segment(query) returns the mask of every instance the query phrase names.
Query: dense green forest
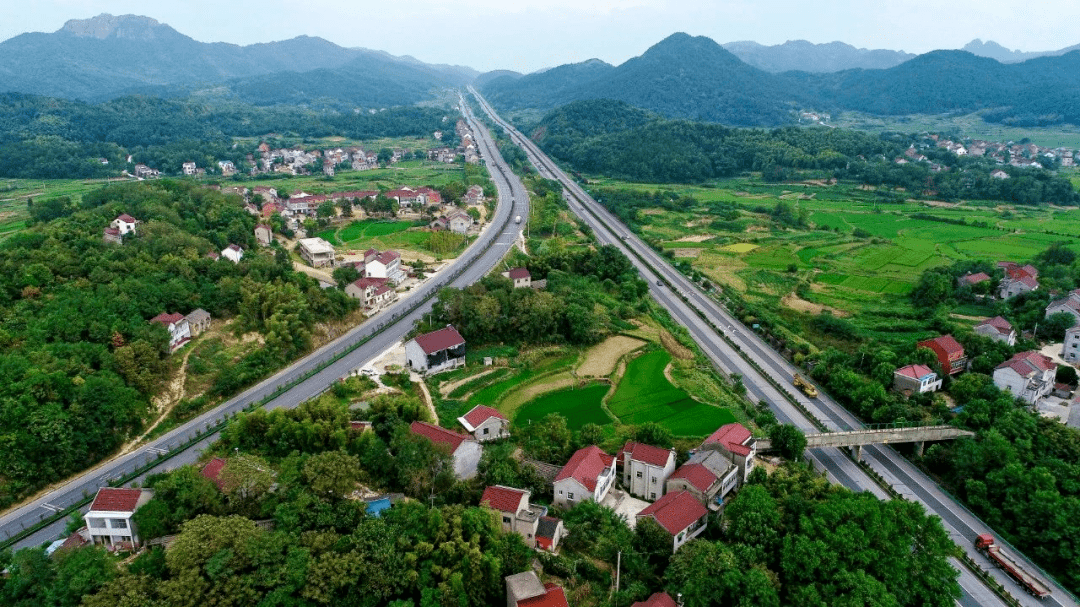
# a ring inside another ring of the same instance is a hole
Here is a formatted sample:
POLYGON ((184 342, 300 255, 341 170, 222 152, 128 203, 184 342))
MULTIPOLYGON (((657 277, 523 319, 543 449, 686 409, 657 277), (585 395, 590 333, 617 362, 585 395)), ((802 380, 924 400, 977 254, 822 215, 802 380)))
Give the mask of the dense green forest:
POLYGON ((0 435, 0 504, 9 505, 28 493, 110 455, 148 420, 151 400, 170 371, 167 331, 147 321, 162 312, 188 313, 201 307, 217 318, 238 317, 238 330, 262 332, 267 345, 241 360, 210 389, 211 396, 226 395, 257 380, 310 347, 310 329, 319 319, 338 318, 355 308, 355 302, 337 290, 322 290, 315 280, 294 271, 285 251, 259 253, 253 238, 255 218, 246 212, 238 199, 186 183, 164 180, 111 186, 84 195, 80 204, 65 198, 30 203, 36 225, 0 243, 0 435), (122 246, 103 243, 102 230, 121 212, 141 220, 137 235, 126 236, 122 246), (219 251, 229 244, 238 244, 248 252, 240 265, 208 258, 206 253, 219 251))
POLYGON ((245 166, 244 156, 253 150, 234 147, 232 137, 263 137, 270 134, 303 138, 338 136, 359 140, 387 137, 429 137, 434 130, 447 130, 447 111, 436 108, 400 107, 374 113, 316 111, 300 107, 262 107, 236 102, 210 103, 194 99, 176 100, 147 97, 125 97, 97 104, 10 93, 0 95, 0 156, 9 160, 0 167, 0 177, 27 178, 78 178, 116 176, 127 167, 126 156, 131 153, 134 161, 170 173, 179 172, 181 163, 194 160, 199 166, 215 167, 218 160, 232 160, 237 167, 245 166), (99 158, 108 159, 109 165, 100 164, 99 158))
POLYGON ((667 120, 617 101, 600 100, 575 102, 549 113, 533 130, 533 136, 545 151, 581 172, 634 181, 661 183, 697 183, 759 170, 768 182, 797 178, 801 173, 855 180, 865 184, 903 189, 906 197, 923 195, 941 199, 987 199, 1029 204, 1041 202, 1076 205, 1080 199, 1069 181, 1046 170, 1005 168, 1014 178, 1005 180, 989 177, 998 165, 990 158, 962 157, 931 147, 925 154, 944 170, 934 171, 931 162, 898 164, 892 161, 920 138, 895 133, 878 135, 843 129, 789 127, 771 130, 735 129, 714 124, 667 120))

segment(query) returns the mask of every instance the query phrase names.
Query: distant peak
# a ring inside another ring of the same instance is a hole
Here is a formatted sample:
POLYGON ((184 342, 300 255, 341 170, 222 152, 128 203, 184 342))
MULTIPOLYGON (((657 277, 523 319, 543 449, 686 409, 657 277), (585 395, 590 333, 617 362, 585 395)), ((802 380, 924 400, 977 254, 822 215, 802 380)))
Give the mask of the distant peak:
POLYGON ((165 27, 153 18, 135 15, 126 15, 116 16, 104 13, 92 18, 81 20, 77 19, 69 20, 59 31, 82 37, 91 37, 101 39, 112 37, 136 39, 149 39, 154 37, 154 30, 165 27))

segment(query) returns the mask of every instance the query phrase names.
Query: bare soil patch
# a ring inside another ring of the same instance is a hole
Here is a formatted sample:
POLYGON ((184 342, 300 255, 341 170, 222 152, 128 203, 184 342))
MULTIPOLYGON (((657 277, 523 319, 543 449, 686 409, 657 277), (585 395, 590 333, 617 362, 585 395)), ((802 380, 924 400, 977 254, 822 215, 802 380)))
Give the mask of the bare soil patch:
POLYGON ((958 319, 972 321, 977 322, 981 322, 990 318, 986 316, 978 316, 966 315, 951 313, 950 317, 958 319))
POLYGON ((621 335, 617 335, 608 338, 599 344, 591 348, 585 353, 584 362, 576 369, 579 377, 605 377, 610 375, 614 370, 620 359, 625 355, 643 346, 645 342, 641 340, 621 335))
POLYGON ((781 303, 785 306, 794 310, 815 315, 819 315, 826 310, 830 311, 834 316, 841 317, 848 317, 851 313, 832 307, 807 301, 799 297, 793 293, 789 293, 782 298, 781 303))
POLYGON ((676 249, 672 249, 676 258, 697 258, 701 253, 703 249, 681 248, 676 249))
POLYGON ((713 238, 713 235, 705 234, 699 235, 692 235, 683 237, 676 240, 675 242, 690 242, 697 243, 704 242, 713 238))

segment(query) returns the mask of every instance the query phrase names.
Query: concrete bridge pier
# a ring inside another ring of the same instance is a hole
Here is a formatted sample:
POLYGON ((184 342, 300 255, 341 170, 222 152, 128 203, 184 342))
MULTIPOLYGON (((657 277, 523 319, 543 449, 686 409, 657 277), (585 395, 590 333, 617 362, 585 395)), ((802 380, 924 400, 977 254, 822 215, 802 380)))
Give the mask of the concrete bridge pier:
POLYGON ((852 448, 856 461, 861 461, 861 457, 862 445, 853 445, 852 448))
POLYGON ((925 441, 917 441, 915 444, 916 454, 918 457, 922 457, 924 452, 924 447, 925 441))

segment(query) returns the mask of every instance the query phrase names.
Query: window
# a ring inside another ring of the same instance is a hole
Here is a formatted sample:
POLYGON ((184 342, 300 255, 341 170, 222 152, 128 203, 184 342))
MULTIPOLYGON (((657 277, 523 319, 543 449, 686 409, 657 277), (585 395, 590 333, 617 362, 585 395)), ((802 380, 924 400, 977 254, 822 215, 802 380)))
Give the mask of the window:
POLYGON ((102 528, 106 527, 105 520, 98 518, 89 518, 88 521, 89 526, 93 528, 102 528))
POLYGON ((637 471, 636 474, 636 478, 642 478, 643 474, 641 471, 637 471))
POLYGON ((567 499, 569 500, 573 500, 574 498, 574 493, 572 492, 568 492, 567 495, 567 499))
POLYGON ((124 529, 128 528, 127 519, 110 519, 110 524, 111 528, 118 529, 124 529))
POLYGON ((484 428, 483 430, 483 434, 485 435, 489 434, 489 428, 484 428))
POLYGON ((502 517, 503 523, 508 524, 512 523, 511 522, 511 518, 508 516, 503 515, 505 516, 502 517))
POLYGON ((651 500, 655 500, 656 498, 656 494, 657 493, 654 492, 650 493, 650 498, 651 500))
POLYGON ((657 482, 657 477, 653 476, 651 479, 651 483, 654 484, 658 483, 657 482))

